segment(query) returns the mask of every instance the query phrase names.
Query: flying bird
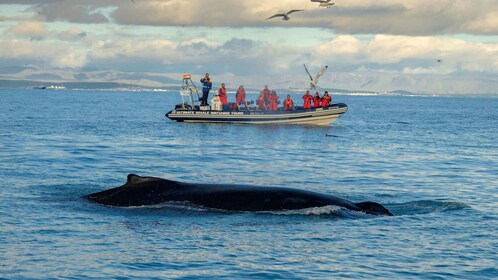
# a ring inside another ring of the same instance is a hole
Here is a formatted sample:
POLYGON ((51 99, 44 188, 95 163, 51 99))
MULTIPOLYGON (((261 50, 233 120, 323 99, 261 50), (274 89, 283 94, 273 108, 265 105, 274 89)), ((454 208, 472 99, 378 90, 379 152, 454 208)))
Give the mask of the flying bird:
POLYGON ((320 77, 324 74, 328 67, 329 66, 326 66, 319 71, 315 76, 314 78, 312 77, 307 68, 305 64, 303 64, 306 71, 310 78, 310 85, 311 89, 316 89, 318 83, 319 77, 320 77))
POLYGON ((319 6, 320 7, 324 7, 329 8, 335 4, 336 3, 330 3, 331 0, 311 0, 311 2, 320 3, 319 6))
POLYGON ((136 4, 134 0, 130 0, 134 3, 132 4, 136 4))
POLYGON ((282 17, 282 20, 288 21, 290 19, 288 15, 295 12, 304 11, 302 10, 292 10, 284 14, 276 14, 268 18, 267 19, 267 20, 270 19, 277 17, 282 17))

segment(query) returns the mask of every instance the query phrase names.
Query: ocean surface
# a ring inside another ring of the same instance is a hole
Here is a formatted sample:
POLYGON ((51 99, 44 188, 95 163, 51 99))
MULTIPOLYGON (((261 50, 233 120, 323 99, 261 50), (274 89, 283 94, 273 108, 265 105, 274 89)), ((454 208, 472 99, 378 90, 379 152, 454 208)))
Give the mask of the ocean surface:
POLYGON ((349 111, 329 127, 275 125, 195 124, 176 123, 163 115, 182 99, 178 94, 155 92, 40 90, 0 89, 0 279, 76 279, 99 278, 137 279, 336 279, 349 278, 372 279, 498 279, 498 98, 464 97, 332 95, 333 101, 347 103, 349 111), (200 183, 247 184, 305 189, 338 196, 357 202, 369 200, 381 203, 397 215, 393 217, 371 216, 333 207, 264 213, 237 213, 214 211, 186 205, 165 204, 152 207, 119 208, 100 206, 86 200, 81 196, 122 185, 129 173, 200 183))

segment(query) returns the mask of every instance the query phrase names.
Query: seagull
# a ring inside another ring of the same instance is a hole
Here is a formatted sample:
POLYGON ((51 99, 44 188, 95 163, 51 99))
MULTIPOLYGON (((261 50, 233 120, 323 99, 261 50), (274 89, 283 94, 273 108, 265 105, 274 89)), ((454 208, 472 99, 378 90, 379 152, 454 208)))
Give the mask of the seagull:
POLYGON ((330 3, 331 0, 311 0, 311 2, 321 3, 319 5, 319 7, 324 7, 329 8, 335 4, 336 3, 330 3))
POLYGON ((326 66, 319 71, 315 76, 315 78, 312 77, 307 68, 305 64, 303 64, 306 71, 310 78, 310 88, 312 89, 316 89, 318 83, 319 77, 323 75, 327 69, 329 67, 327 66, 326 66))
POLYGON ((288 21, 290 19, 288 15, 295 12, 304 11, 302 10, 292 10, 284 14, 276 14, 268 18, 267 19, 267 20, 270 19, 277 17, 283 17, 282 20, 288 21))

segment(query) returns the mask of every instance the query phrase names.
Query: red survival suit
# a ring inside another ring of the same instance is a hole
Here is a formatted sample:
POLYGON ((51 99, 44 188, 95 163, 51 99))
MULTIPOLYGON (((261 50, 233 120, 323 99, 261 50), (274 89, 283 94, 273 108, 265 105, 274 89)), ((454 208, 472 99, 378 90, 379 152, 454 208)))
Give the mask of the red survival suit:
POLYGON ((329 105, 331 101, 331 97, 329 95, 325 95, 322 97, 322 101, 321 106, 324 107, 329 106, 329 105))
POLYGON ((228 105, 226 89, 225 87, 220 87, 218 91, 218 95, 221 103, 224 105, 228 105))
POLYGON ((279 98, 277 94, 275 93, 274 95, 273 93, 268 97, 269 101, 269 110, 272 111, 276 111, 278 106, 278 104, 277 102, 279 98))
POLYGON ((303 109, 307 109, 311 108, 311 103, 313 99, 313 97, 308 93, 307 93, 302 97, 304 101, 303 108, 303 109))
POLYGON ((284 102, 284 110, 288 111, 294 108, 294 106, 293 102, 291 98, 286 98, 284 102))
POLYGON ((314 97, 313 96, 314 108, 316 108, 320 107, 321 102, 321 98, 318 93, 317 91, 314 97))

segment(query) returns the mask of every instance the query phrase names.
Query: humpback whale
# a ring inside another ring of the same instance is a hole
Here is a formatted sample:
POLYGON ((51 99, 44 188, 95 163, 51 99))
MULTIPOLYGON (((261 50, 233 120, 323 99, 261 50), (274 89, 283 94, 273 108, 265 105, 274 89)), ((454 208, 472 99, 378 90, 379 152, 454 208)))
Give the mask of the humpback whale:
POLYGON ((186 202, 206 208, 231 211, 269 211, 294 210, 332 205, 373 215, 392 215, 387 208, 376 202, 366 202, 354 203, 348 200, 331 195, 323 194, 305 190, 290 188, 241 185, 215 184, 198 184, 181 182, 154 177, 145 177, 129 174, 124 185, 111 189, 84 196, 88 199, 102 205, 122 207, 153 205, 168 202, 186 202))

